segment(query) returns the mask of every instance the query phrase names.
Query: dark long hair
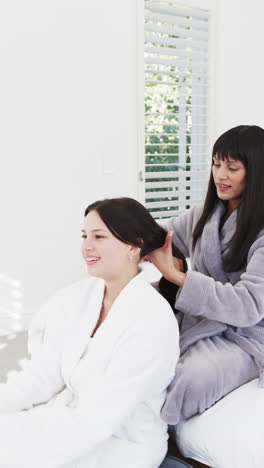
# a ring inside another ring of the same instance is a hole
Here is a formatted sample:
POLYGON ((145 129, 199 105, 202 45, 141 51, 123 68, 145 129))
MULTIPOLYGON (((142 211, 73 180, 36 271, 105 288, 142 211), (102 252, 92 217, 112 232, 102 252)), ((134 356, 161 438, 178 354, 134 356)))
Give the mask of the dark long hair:
MULTIPOLYGON (((224 160, 229 157, 242 162, 246 169, 246 183, 238 209, 237 226, 235 233, 229 244, 229 252, 224 259, 224 268, 226 272, 237 271, 245 266, 249 249, 260 231, 264 226, 264 130, 260 127, 253 125, 240 125, 229 130, 219 137, 213 146, 212 157, 217 156, 218 159, 224 160)), ((193 248, 202 233, 205 225, 212 214, 219 199, 217 195, 216 187, 211 173, 206 197, 202 214, 193 232, 193 248)))
MULTIPOLYGON (((142 258, 151 252, 163 246, 167 234, 166 230, 159 225, 143 205, 134 199, 126 197, 121 197, 96 201, 88 206, 85 211, 85 217, 91 211, 95 210, 98 214, 109 230, 116 238, 125 243, 142 248, 140 254, 140 258, 142 258)), ((176 293, 179 287, 162 277, 159 284, 161 293, 170 303, 174 307, 176 293)), ((183 270, 187 271, 187 265, 184 257, 174 244, 172 246, 173 256, 181 259, 183 263, 183 270)))

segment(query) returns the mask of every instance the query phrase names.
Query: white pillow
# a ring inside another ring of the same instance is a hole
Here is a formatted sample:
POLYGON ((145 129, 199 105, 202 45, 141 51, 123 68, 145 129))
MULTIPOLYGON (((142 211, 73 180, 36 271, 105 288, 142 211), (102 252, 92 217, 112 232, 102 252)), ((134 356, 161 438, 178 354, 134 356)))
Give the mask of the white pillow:
POLYGON ((182 453, 186 457, 195 459, 214 468, 264 468, 264 388, 258 387, 258 379, 255 379, 230 393, 201 415, 194 416, 187 421, 180 423, 175 430, 177 442, 182 453))

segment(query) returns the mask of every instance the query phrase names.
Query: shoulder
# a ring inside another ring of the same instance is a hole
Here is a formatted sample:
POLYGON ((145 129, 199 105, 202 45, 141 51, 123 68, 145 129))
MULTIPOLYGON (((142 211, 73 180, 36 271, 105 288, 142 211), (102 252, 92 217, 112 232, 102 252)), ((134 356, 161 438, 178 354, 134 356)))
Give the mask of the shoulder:
POLYGON ((255 241, 252 245, 252 247, 258 248, 260 246, 264 246, 264 229, 262 229, 259 233, 255 241))
POLYGON ((202 214, 204 206, 203 204, 201 205, 202 204, 195 206, 189 210, 188 214, 188 218, 189 222, 192 226, 192 227, 196 227, 195 226, 199 220, 202 214))
POLYGON ((264 230, 261 230, 256 239, 252 244, 249 250, 248 255, 248 263, 251 259, 256 258, 261 258, 264 263, 264 230))
POLYGON ((91 277, 87 277, 64 287, 59 290, 46 301, 35 314, 31 323, 31 328, 40 327, 45 327, 48 321, 54 322, 59 321, 63 318, 64 321, 75 313, 77 309, 81 306, 86 297, 92 293, 96 293, 96 291, 104 287, 104 282, 97 278, 91 277))
POLYGON ((177 320, 170 305, 166 300, 152 285, 148 284, 148 288, 146 288, 148 300, 149 301, 142 311, 142 313, 135 324, 134 332, 137 337, 137 341, 144 343, 144 349, 149 348, 151 354, 158 364, 159 361, 165 367, 171 364, 174 368, 179 355, 179 329, 177 320))
POLYGON ((81 279, 64 287, 57 291, 55 295, 50 298, 60 298, 62 299, 69 296, 76 295, 81 294, 79 293, 84 293, 88 290, 95 288, 105 282, 99 278, 88 276, 86 277, 81 279))
POLYGON ((178 324, 172 309, 168 302, 146 278, 142 272, 138 277, 135 285, 135 290, 130 305, 134 308, 135 326, 139 326, 141 328, 145 327, 147 329, 151 330, 151 333, 155 333, 169 337, 171 334, 177 337, 178 335, 178 324), (135 293, 137 288, 137 294, 135 293))
POLYGON ((171 230, 186 229, 192 231, 195 226, 197 223, 202 213, 203 209, 203 205, 197 205, 188 210, 180 216, 172 218, 167 221, 167 227, 166 225, 167 230, 171 230))
POLYGON ((119 329, 115 347, 115 355, 123 355, 128 351, 139 356, 142 364, 151 358, 152 362, 161 363, 165 366, 172 365, 174 369, 179 352, 179 333, 177 321, 169 304, 155 289, 142 274, 135 277, 123 291, 120 295, 119 304, 120 313, 119 317, 123 325, 119 329))
POLYGON ((64 287, 57 291, 54 295, 49 298, 48 303, 55 302, 60 302, 66 305, 70 301, 75 301, 76 299, 80 299, 84 296, 91 291, 96 292, 97 289, 101 289, 104 285, 104 281, 99 278, 88 276, 84 278, 64 287))
POLYGON ((152 284, 143 270, 134 279, 131 283, 131 292, 134 290, 143 293, 141 294, 136 294, 134 298, 139 303, 151 302, 154 307, 158 309, 161 307, 167 309, 168 303, 160 293, 156 287, 152 285, 152 284))

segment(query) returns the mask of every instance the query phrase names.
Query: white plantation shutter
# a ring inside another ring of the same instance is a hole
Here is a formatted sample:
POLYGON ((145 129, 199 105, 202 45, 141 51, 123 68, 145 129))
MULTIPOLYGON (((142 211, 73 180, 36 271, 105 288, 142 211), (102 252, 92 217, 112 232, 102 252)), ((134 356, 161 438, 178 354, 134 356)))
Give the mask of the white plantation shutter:
POLYGON ((208 99, 209 69, 208 60, 209 14, 208 10, 184 6, 174 1, 151 0, 145 2, 145 204, 154 217, 158 218, 174 216, 203 201, 208 178, 208 99))

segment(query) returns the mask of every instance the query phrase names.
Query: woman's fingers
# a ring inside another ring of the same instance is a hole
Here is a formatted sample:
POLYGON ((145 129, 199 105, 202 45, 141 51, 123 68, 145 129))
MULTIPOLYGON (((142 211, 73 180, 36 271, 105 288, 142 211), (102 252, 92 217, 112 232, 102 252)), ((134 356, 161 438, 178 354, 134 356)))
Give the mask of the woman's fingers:
POLYGON ((183 263, 181 259, 174 257, 173 258, 173 262, 175 269, 181 272, 183 272, 183 263))
POLYGON ((167 249, 171 249, 172 245, 172 241, 173 233, 172 231, 169 231, 166 235, 164 246, 167 249))
POLYGON ((162 247, 153 251, 143 258, 146 259, 155 265, 164 277, 170 281, 174 282, 175 275, 175 271, 178 272, 183 272, 183 264, 182 260, 175 257, 173 257, 172 250, 172 242, 173 232, 169 231, 166 235, 165 241, 162 247))

